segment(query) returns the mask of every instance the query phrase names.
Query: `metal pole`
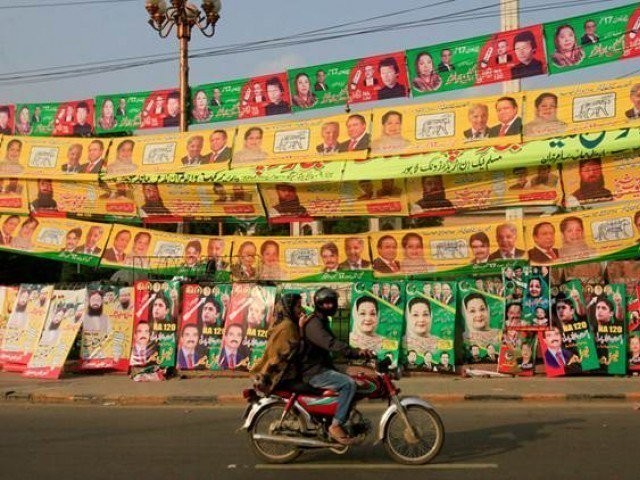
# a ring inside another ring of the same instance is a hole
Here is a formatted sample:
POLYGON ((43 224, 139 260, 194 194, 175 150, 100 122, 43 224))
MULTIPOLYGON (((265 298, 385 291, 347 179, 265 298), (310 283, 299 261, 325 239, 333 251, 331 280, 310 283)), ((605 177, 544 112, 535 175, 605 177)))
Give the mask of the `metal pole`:
MULTIPOLYGON (((501 17, 501 31, 513 30, 519 28, 519 0, 500 0, 501 17)), ((521 89, 521 79, 517 79, 503 82, 503 94, 519 92, 521 89)))
POLYGON ((180 132, 188 132, 188 106, 189 102, 188 98, 189 94, 188 79, 189 70, 188 57, 188 45, 190 38, 191 27, 187 20, 180 22, 177 26, 178 29, 177 34, 179 39, 180 55, 180 132))

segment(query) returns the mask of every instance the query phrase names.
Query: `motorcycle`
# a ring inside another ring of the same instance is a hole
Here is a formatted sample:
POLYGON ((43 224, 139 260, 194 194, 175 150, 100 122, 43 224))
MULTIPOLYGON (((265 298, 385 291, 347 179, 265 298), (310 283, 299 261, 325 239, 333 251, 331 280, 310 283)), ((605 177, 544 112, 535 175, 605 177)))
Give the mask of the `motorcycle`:
MULTIPOLYGON (((260 458, 269 463, 290 463, 306 450, 328 449, 337 454, 345 454, 351 445, 342 445, 329 437, 328 430, 337 408, 336 393, 330 390, 323 390, 299 382, 278 386, 270 396, 261 398, 255 389, 247 389, 242 392, 248 404, 243 417, 242 429, 247 430, 253 450, 260 458)), ((437 456, 444 442, 444 427, 440 417, 431 404, 417 397, 399 397, 400 390, 392 380, 398 378, 397 371, 390 369, 391 360, 386 358, 375 363, 375 371, 370 374, 362 372, 352 375, 357 385, 357 390, 345 430, 355 439, 354 445, 362 444, 372 429, 372 425, 355 406, 363 399, 378 399, 387 400, 389 406, 383 414, 379 423, 376 443, 382 442, 389 456, 396 462, 411 465, 425 464, 437 456)))

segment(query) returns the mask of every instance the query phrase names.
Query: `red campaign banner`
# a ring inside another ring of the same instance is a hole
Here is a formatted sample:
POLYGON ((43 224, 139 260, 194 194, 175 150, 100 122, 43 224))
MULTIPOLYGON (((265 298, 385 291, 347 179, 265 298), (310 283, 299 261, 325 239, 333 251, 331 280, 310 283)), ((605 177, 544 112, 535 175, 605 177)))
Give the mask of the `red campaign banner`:
POLYGON ((544 48, 544 40, 542 24, 505 32, 495 33, 489 39, 481 48, 478 57, 476 80, 476 85, 480 85, 539 75, 547 73, 547 66, 544 48))
POLYGON ((633 300, 629 302, 627 306, 628 326, 628 370, 632 372, 640 372, 640 286, 637 286, 635 290, 633 300))
POLYGON ((637 8, 631 15, 627 24, 624 36, 623 58, 632 58, 640 55, 640 8, 637 8))
POLYGON ((15 107, 14 105, 0 105, 0 134, 7 135, 12 135, 14 131, 15 107))
POLYGON ((178 127, 180 122, 180 95, 178 90, 174 89, 167 89, 165 90, 157 90, 150 93, 144 101, 141 113, 139 129, 145 129, 169 127, 178 127))
POLYGON ((291 99, 289 86, 286 72, 250 78, 242 87, 240 93, 238 118, 242 119, 291 113, 291 99))
POLYGON ((87 137, 92 136, 94 129, 94 99, 83 100, 60 103, 54 118, 54 124, 52 134, 54 136, 64 136, 87 137))
POLYGON ((404 52, 397 52, 360 59, 350 72, 348 82, 349 103, 358 103, 396 98, 407 97, 409 92, 407 75, 406 58, 404 52))

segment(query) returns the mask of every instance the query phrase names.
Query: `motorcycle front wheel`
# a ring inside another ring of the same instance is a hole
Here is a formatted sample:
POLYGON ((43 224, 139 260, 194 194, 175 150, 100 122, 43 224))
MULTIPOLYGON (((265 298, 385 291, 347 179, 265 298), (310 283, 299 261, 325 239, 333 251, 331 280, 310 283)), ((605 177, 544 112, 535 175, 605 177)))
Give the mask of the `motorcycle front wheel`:
POLYGON ((444 442, 444 426, 439 416, 434 410, 426 408, 420 405, 410 405, 405 408, 413 433, 407 426, 400 413, 396 410, 389 420, 384 436, 384 445, 389 456, 396 462, 411 465, 418 465, 427 463, 437 456, 444 442))
POLYGON ((281 464, 290 462, 297 458, 303 451, 294 445, 266 440, 255 440, 254 434, 274 436, 295 436, 295 431, 300 432, 301 428, 300 421, 297 414, 291 411, 284 418, 280 423, 285 407, 283 404, 272 404, 259 412, 253 425, 249 432, 251 445, 257 456, 268 463, 281 464))

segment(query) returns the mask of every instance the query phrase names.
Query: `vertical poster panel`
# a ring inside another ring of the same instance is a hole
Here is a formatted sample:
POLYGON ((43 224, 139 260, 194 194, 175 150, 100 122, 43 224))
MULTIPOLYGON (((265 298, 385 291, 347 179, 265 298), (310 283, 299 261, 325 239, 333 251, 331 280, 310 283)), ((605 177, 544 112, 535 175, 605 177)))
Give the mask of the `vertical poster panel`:
POLYGON ((247 79, 241 79, 218 83, 198 85, 191 88, 192 95, 191 102, 191 108, 189 122, 191 124, 198 124, 219 122, 235 120, 239 115, 239 107, 242 88, 247 83, 247 79))
POLYGON ((458 282, 458 314, 461 318, 461 325, 463 325, 464 358, 467 363, 497 363, 500 346, 500 337, 503 329, 504 319, 505 298, 497 293, 491 293, 481 277, 463 279, 458 282))
POLYGON ((131 367, 156 365, 162 368, 174 367, 176 359, 176 351, 180 286, 178 281, 153 282, 145 280, 135 283, 135 301, 134 334, 130 362, 131 367))
POLYGON ((56 136, 90 137, 94 131, 94 103, 92 99, 82 100, 62 103, 58 106, 51 135, 56 136))
POLYGON ((0 178, 0 213, 27 214, 29 210, 26 179, 25 180, 14 177, 12 178, 0 178))
POLYGON ((406 329, 402 344, 402 356, 408 369, 413 370, 446 372, 452 372, 456 369, 454 364, 455 356, 454 346, 455 332, 456 284, 452 282, 423 282, 411 281, 406 283, 406 304, 405 315, 406 329))
POLYGON ((182 370, 219 370, 218 362, 224 329, 224 321, 230 298, 231 284, 188 284, 183 286, 182 295, 182 310, 177 360, 176 367, 182 370), (199 338, 194 338, 197 332, 199 338))
POLYGON ((587 313, 590 325, 595 332, 597 355, 600 366, 600 372, 612 375, 625 375, 627 370, 626 361, 627 357, 625 329, 626 307, 626 293, 624 284, 595 284, 593 288, 593 296, 587 306, 587 313))
POLYGON ((387 357, 391 359, 396 366, 398 364, 400 352, 400 345, 404 332, 404 285, 403 282, 354 282, 351 298, 351 327, 349 337, 349 343, 352 347, 371 350, 375 352, 379 359, 387 357))
POLYGON ((551 293, 550 272, 548 267, 542 266, 537 267, 525 267, 527 273, 526 277, 526 287, 524 291, 524 296, 522 304, 522 320, 518 329, 525 330, 542 330, 548 328, 550 324, 551 314, 551 293))
POLYGON ((111 369, 127 372, 129 364, 133 326, 134 292, 132 287, 120 287, 108 285, 89 285, 89 300, 85 318, 89 328, 83 327, 80 360, 80 368, 84 370, 105 369, 111 369))
POLYGON ((180 94, 178 90, 171 89, 150 92, 146 97, 140 112, 139 129, 145 129, 169 127, 178 127, 180 123, 180 94))
POLYGON ((356 60, 345 61, 288 70, 287 74, 292 98, 292 108, 294 112, 312 109, 316 109, 344 105, 348 99, 348 87, 350 73, 356 64, 356 60))
POLYGON ((291 103, 289 87, 287 79, 287 74, 283 72, 247 79, 241 89, 241 93, 238 118, 242 119, 276 115, 291 113, 291 103))
POLYGON ((348 91, 349 103, 357 103, 406 97, 409 93, 405 56, 405 52, 395 52, 361 59, 352 67, 348 80, 349 84, 348 91))
POLYGON ((627 360, 628 370, 631 372, 636 372, 640 371, 640 287, 635 287, 632 294, 628 298, 627 310, 628 316, 627 330, 628 334, 628 353, 627 360))
MULTIPOLYGON (((219 354, 217 360, 217 365, 220 370, 239 370, 244 371, 248 370, 249 366, 251 351, 251 340, 247 336, 248 325, 247 324, 247 317, 249 313, 249 308, 253 301, 251 294, 252 289, 258 285, 247 283, 234 283, 232 289, 228 308, 226 312, 224 332, 219 354)), ((254 328, 257 334, 258 328, 254 328)), ((260 328, 261 332, 265 328, 260 328)), ((273 301, 271 305, 273 308, 273 301)))
POLYGON ((536 360, 537 342, 538 333, 534 332, 527 332, 505 327, 502 337, 498 362, 498 372, 508 374, 523 376, 532 376, 534 372, 536 360))
POLYGON ((87 299, 87 290, 83 288, 76 290, 54 290, 42 333, 33 355, 30 359, 26 369, 23 373, 24 377, 55 379, 59 378, 65 362, 81 327, 87 299))
POLYGON ((0 105, 0 134, 5 135, 11 135, 14 133, 15 119, 15 105, 0 105))
POLYGON ((53 290, 53 285, 21 284, 10 316, 6 326, 2 345, 0 347, 0 361, 5 365, 4 369, 9 370, 8 364, 13 364, 15 368, 21 371, 25 368, 37 346, 41 335, 48 310, 53 290))
MULTIPOLYGON (((36 104, 20 104, 16 105, 15 116, 15 134, 25 136, 51 136, 55 126, 60 103, 38 103, 36 104)), ((73 122, 73 116, 74 112, 72 108, 69 113, 69 120, 73 122)), ((64 119, 66 120, 66 110, 64 119)))
POLYGON ((413 49, 406 52, 413 97, 438 92, 456 90, 473 86, 544 74, 547 70, 541 24, 525 28, 476 37, 469 39, 413 49))
POLYGON ((544 24, 549 70, 551 74, 597 65, 624 58, 637 56, 640 49, 638 33, 640 29, 640 9, 636 3, 626 6, 556 21, 544 24))
POLYGON ((19 289, 19 287, 7 286, 1 286, 0 289, 0 347, 2 344, 6 326, 12 311, 19 289))

